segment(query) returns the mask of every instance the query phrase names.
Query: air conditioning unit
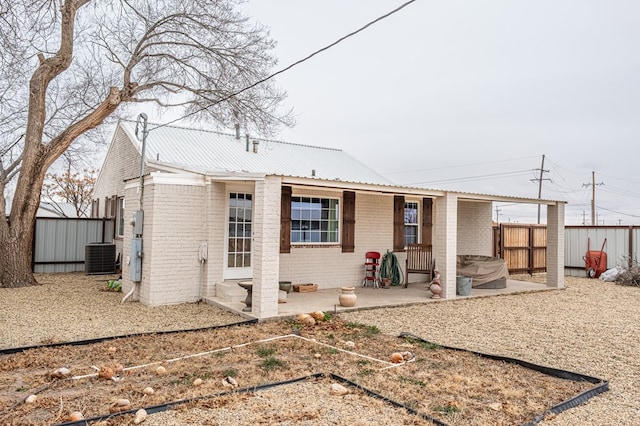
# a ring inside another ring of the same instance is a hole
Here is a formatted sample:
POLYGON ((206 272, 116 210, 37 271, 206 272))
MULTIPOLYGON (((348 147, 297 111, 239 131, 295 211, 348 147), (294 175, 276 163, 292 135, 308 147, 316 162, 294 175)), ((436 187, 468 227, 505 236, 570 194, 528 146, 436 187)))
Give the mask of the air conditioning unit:
POLYGON ((116 248, 114 243, 90 243, 85 246, 85 272, 87 275, 112 274, 116 272, 116 248))

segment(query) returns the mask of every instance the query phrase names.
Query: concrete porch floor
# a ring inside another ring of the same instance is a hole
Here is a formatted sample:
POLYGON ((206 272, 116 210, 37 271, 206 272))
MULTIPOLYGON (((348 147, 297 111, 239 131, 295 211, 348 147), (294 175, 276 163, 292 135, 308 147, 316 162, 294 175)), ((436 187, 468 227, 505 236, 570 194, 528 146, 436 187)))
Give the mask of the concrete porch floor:
MULTIPOLYGON (((401 286, 393 286, 389 289, 355 286, 355 292, 358 298, 356 306, 348 308, 339 305, 338 298, 341 291, 339 288, 321 289, 315 292, 301 293, 291 292, 286 295, 286 301, 278 304, 278 317, 292 317, 300 313, 307 313, 320 310, 320 311, 337 313, 356 310, 417 304, 445 302, 445 299, 430 299, 431 292, 427 290, 425 282, 409 283, 408 289, 401 286)), ((554 290, 544 284, 513 280, 507 280, 507 286, 503 289, 480 289, 472 288, 470 296, 458 296, 451 300, 493 296, 523 292, 549 290, 554 290)), ((256 317, 250 312, 242 312, 246 305, 242 302, 229 302, 216 297, 207 298, 207 302, 251 319, 256 317)))

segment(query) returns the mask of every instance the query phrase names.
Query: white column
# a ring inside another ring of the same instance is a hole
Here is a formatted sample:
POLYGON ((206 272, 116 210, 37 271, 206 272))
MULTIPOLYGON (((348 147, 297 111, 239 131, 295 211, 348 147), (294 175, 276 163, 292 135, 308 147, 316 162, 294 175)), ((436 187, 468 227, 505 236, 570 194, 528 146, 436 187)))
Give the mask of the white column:
POLYGON ((446 299, 456 298, 456 267, 457 245, 457 208, 458 200, 456 194, 447 193, 444 197, 439 197, 435 199, 434 207, 435 219, 435 225, 433 243, 433 250, 435 258, 436 266, 440 273, 442 286, 443 290, 441 296, 446 299))
POLYGON ((563 202, 556 205, 551 205, 547 206, 547 245, 546 254, 547 276, 547 287, 564 288, 564 265, 565 261, 564 256, 565 248, 564 250, 565 206, 563 202))
POLYGON ((253 225, 253 287, 252 314, 260 318, 276 317, 278 313, 278 295, 280 228, 281 178, 277 177, 266 177, 264 181, 256 182, 255 187, 253 225))

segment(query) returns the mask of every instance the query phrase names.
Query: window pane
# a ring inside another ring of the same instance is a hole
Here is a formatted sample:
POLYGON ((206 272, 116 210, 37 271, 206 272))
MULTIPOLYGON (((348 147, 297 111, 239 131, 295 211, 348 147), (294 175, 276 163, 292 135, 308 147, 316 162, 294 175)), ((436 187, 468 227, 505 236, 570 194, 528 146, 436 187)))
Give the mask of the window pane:
POLYGON ((245 254, 244 257, 244 267, 250 267, 251 265, 251 255, 249 254, 245 254))
POLYGON ((338 203, 337 199, 313 197, 292 197, 291 226, 291 242, 298 243, 321 243, 319 242, 333 243, 338 242, 339 231, 338 226, 339 222, 338 203))

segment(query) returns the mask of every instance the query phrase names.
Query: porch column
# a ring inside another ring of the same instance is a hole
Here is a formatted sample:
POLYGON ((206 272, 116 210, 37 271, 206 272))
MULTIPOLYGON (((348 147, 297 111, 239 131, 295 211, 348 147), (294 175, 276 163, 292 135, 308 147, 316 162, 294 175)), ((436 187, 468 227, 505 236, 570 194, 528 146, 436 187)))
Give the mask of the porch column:
POLYGON ((440 296, 446 299, 456 298, 456 266, 457 244, 457 210, 458 198, 456 194, 446 193, 444 197, 439 197, 435 199, 435 226, 433 242, 433 250, 436 266, 440 273, 442 286, 443 290, 440 296))
POLYGON ((280 225, 281 178, 268 176, 262 181, 256 182, 255 187, 253 235, 253 287, 252 314, 260 318, 275 317, 278 313, 278 296, 280 225))
POLYGON ((547 276, 547 287, 564 288, 564 253, 565 203, 557 203, 559 204, 547 206, 547 243, 546 254, 547 276))

